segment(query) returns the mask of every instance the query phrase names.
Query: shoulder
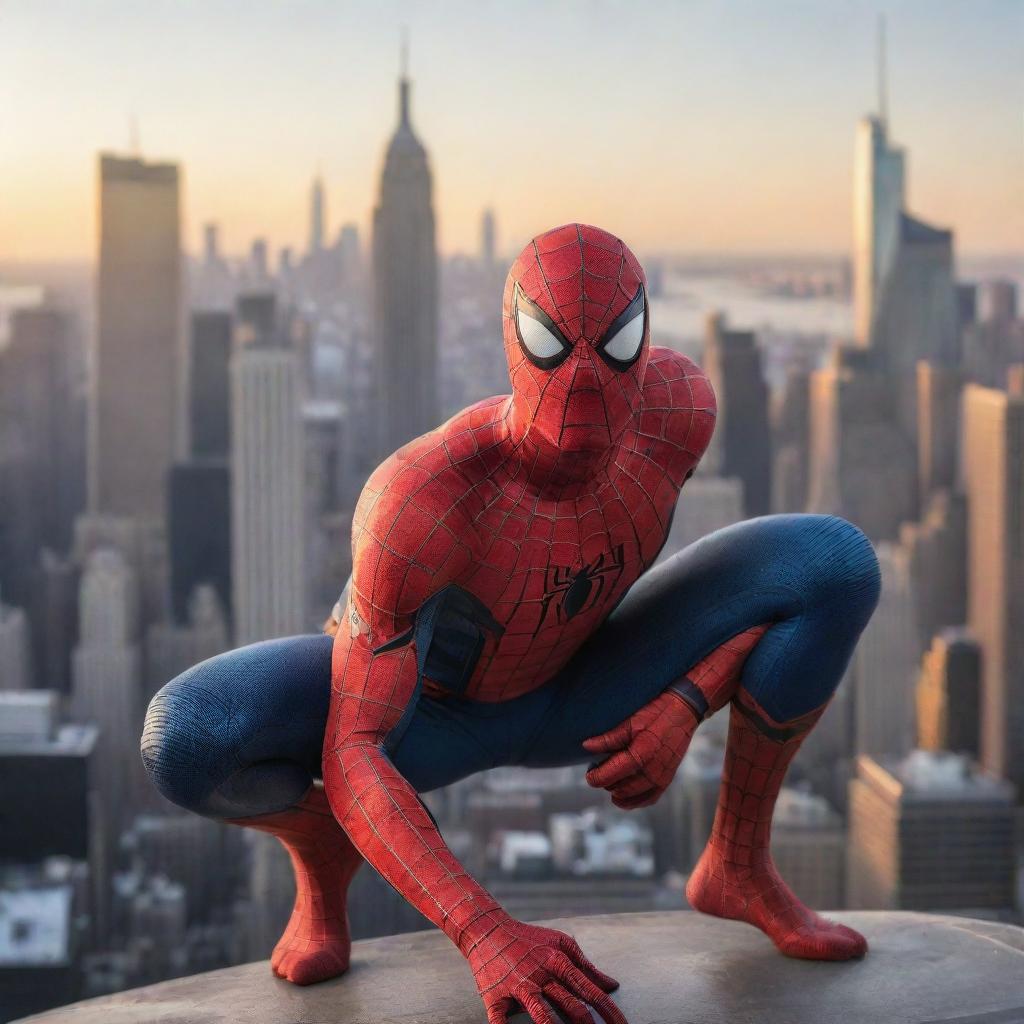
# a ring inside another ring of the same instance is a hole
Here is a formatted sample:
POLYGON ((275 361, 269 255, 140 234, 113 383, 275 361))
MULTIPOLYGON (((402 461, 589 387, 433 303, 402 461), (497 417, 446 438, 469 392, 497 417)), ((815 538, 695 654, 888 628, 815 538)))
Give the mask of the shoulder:
POLYGON ((661 347, 652 347, 644 379, 640 434, 649 440, 663 444, 672 463, 682 463, 686 472, 695 467, 709 444, 714 428, 717 407, 714 392, 706 374, 695 362, 679 352, 661 347))
POLYGON ((651 348, 643 385, 645 407, 679 408, 683 407, 710 413, 713 417, 716 410, 716 399, 708 377, 700 366, 682 353, 667 348, 655 346, 651 348))
POLYGON ((474 561, 477 535, 467 503, 473 489, 473 478, 464 463, 476 444, 488 437, 486 403, 480 403, 393 453, 375 470, 362 491, 354 513, 352 536, 353 569, 350 612, 356 611, 359 628, 369 633, 372 646, 407 627, 412 616, 428 597, 455 579, 474 561))

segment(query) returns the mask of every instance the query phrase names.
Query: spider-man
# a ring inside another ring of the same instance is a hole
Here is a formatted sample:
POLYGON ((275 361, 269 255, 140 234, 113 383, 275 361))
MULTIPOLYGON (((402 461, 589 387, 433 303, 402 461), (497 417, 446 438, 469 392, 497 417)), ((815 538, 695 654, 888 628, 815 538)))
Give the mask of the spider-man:
POLYGON ((452 856, 418 794, 497 765, 548 766, 600 761, 586 776, 622 809, 651 805, 668 786, 700 721, 730 703, 728 747, 719 805, 710 841, 686 888, 694 909, 755 924, 791 957, 840 960, 864 954, 864 937, 805 908, 777 874, 768 851, 772 811, 787 767, 835 689, 877 600, 880 576, 872 547, 859 530, 836 517, 773 515, 716 532, 648 572, 666 538, 677 497, 710 441, 715 412, 714 394, 701 370, 681 354, 649 344, 649 312, 642 268, 622 241, 595 227, 572 224, 541 234, 524 249, 510 271, 504 297, 504 340, 513 394, 482 401, 387 458, 366 484, 353 519, 353 575, 326 635, 267 641, 203 662, 170 683, 152 701, 143 738, 143 756, 156 785, 170 799, 199 813, 273 833, 289 848, 298 881, 294 913, 271 958, 275 974, 302 985, 332 977, 349 966, 346 888, 364 858, 452 940, 469 962, 492 1024, 521 1007, 539 1024, 554 1024, 556 1011, 578 1024, 594 1009, 608 1024, 625 1024, 610 996, 618 984, 590 963, 570 936, 511 918, 452 856))

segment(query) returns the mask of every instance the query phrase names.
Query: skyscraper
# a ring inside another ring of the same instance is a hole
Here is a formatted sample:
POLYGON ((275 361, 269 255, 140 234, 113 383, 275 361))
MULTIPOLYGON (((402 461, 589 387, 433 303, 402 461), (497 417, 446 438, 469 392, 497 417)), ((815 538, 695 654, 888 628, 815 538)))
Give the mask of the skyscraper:
POLYGON ((962 382, 960 372, 954 368, 923 360, 917 363, 918 468, 919 494, 922 508, 935 490, 952 487, 956 476, 956 454, 959 431, 959 395, 962 382))
POLYGON ((0 591, 4 600, 27 608, 41 549, 66 550, 70 541, 73 521, 84 501, 84 409, 79 384, 79 353, 73 348, 70 317, 55 308, 43 305, 16 310, 10 318, 9 343, 0 345, 0 591))
POLYGON ((76 721, 98 725, 101 735, 96 757, 96 785, 104 797, 105 836, 111 845, 137 807, 143 784, 137 741, 142 727, 142 657, 138 641, 139 601, 137 577, 118 551, 100 548, 89 556, 81 582, 80 603, 80 641, 72 656, 72 706, 76 721))
POLYGON ((930 649, 925 653, 917 686, 918 747, 928 750, 965 753, 976 760, 979 750, 979 726, 981 658, 979 646, 964 628, 947 628, 935 636, 930 649))
POLYGON ((439 404, 437 396, 438 324, 438 275, 431 174, 426 151, 412 129, 410 117, 410 83, 403 70, 399 85, 398 125, 386 150, 377 206, 373 214, 373 302, 379 453, 382 458, 413 438, 439 425, 439 404))
POLYGON ((7 393, 0 403, 19 428, 30 470, 31 504, 40 542, 61 551, 69 545, 74 517, 81 509, 80 473, 83 468, 76 443, 85 422, 79 419, 81 410, 77 366, 82 354, 74 348, 71 317, 59 309, 47 306, 18 310, 12 315, 10 342, 5 351, 0 377, 7 393))
POLYGON ((196 588, 202 584, 211 584, 215 590, 225 614, 230 618, 232 596, 231 575, 231 525, 230 506, 231 490, 229 464, 226 458, 192 459, 172 468, 169 489, 169 539, 171 570, 171 598, 174 621, 180 626, 188 625, 190 603, 196 588))
POLYGON ((879 286, 889 271, 896 247, 899 214, 904 204, 904 155, 902 150, 890 145, 888 135, 884 40, 884 25, 880 25, 878 64, 879 93, 877 114, 863 118, 858 125, 855 148, 854 191, 854 283, 855 331, 858 344, 869 346, 879 286))
POLYGON ((90 504, 95 512, 160 520, 164 512, 166 475, 176 450, 176 415, 181 359, 181 297, 182 287, 178 166, 104 154, 100 158, 100 231, 97 322, 91 431, 90 504))
POLYGON ((1011 779, 1024 793, 1024 629, 1020 628, 1024 620, 1024 385, 1024 373, 1012 379, 1013 391, 1003 391, 970 384, 965 390, 961 473, 968 500, 968 623, 982 650, 981 761, 990 772, 1011 779))
POLYGON ((266 238, 258 237, 251 242, 248 272, 254 281, 261 284, 265 283, 269 277, 269 268, 268 245, 266 238))
POLYGON ((1016 363, 1024 363, 1024 320, 1018 318, 1016 285, 1010 281, 997 279, 980 283, 977 289, 977 321, 965 327, 962 342, 962 354, 966 376, 975 382, 992 387, 1005 387, 1009 368, 1016 363))
POLYGON ((325 195, 323 181, 318 174, 312 183, 310 197, 310 215, 309 256, 315 256, 324 248, 325 226, 325 195))
POLYGON ((277 327, 272 295, 243 298, 239 308, 239 342, 231 366, 232 391, 231 458, 231 569, 236 640, 239 644, 300 632, 305 628, 305 507, 301 373, 298 357, 277 327))
POLYGON ((854 281, 855 335, 858 346, 872 350, 878 371, 891 378, 895 388, 893 420, 910 439, 916 435, 916 390, 913 379, 916 362, 923 359, 942 364, 953 364, 958 358, 959 307, 954 276, 952 232, 928 225, 906 211, 904 152, 890 145, 888 138, 884 23, 879 24, 878 115, 866 117, 858 125, 855 154, 854 185, 854 281))
POLYGON ((28 618, 22 609, 8 606, 0 602, 0 690, 23 690, 31 688, 35 682, 31 674, 28 618))
POLYGON ((793 367, 787 374, 783 388, 773 399, 771 408, 773 443, 772 505, 775 512, 802 512, 807 505, 810 410, 810 373, 804 369, 793 367))
POLYGON ((736 477, 705 476, 698 474, 685 485, 686 496, 679 503, 673 516, 669 533, 657 560, 663 561, 710 533, 744 519, 742 482, 736 477))
POLYGON ((33 685, 55 690, 64 696, 71 692, 71 652, 77 641, 76 623, 78 582, 76 569, 71 559, 59 557, 51 550, 43 550, 35 576, 31 609, 32 664, 35 675, 33 685))
POLYGON ((901 526, 899 544, 907 559, 913 592, 919 646, 922 651, 930 645, 935 634, 942 628, 962 625, 966 618, 966 561, 967 503, 962 493, 946 489, 932 492, 917 521, 907 521, 901 526))
POLYGON ((219 311, 201 311, 192 314, 189 371, 189 421, 190 451, 193 457, 226 458, 229 451, 230 411, 229 363, 232 343, 232 319, 230 313, 219 311))
POLYGON ((1011 280, 998 278, 981 282, 977 288, 977 319, 982 322, 1007 324, 1018 318, 1018 286, 1011 280))
POLYGON ((488 207, 482 212, 480 226, 480 261, 485 270, 493 269, 496 259, 496 221, 493 209, 488 207))
POLYGON ((899 216, 895 249, 886 275, 877 288, 870 344, 878 366, 896 385, 895 419, 909 437, 913 438, 917 432, 915 366, 921 359, 948 368, 959 360, 958 312, 956 298, 952 232, 930 226, 902 211, 899 216))
POLYGON ((920 649, 916 626, 916 609, 906 553, 896 545, 886 543, 878 546, 882 583, 878 609, 866 627, 854 652, 852 666, 855 681, 854 698, 854 748, 857 753, 879 755, 903 755, 911 749, 915 740, 914 717, 914 691, 920 656, 920 649))
POLYGON ((916 506, 916 455, 907 437, 893 421, 894 383, 877 368, 872 353, 853 347, 839 347, 833 352, 831 365, 813 372, 810 387, 810 443, 808 511, 846 516, 876 540, 896 537, 901 523, 913 517, 916 506))
POLYGON ((968 759, 956 754, 915 751, 905 759, 859 757, 856 777, 850 784, 848 879, 848 905, 851 909, 970 910, 1008 910, 1015 903, 1014 811, 1012 786, 973 769, 968 759))
POLYGON ((763 375, 761 355, 752 332, 728 330, 721 312, 707 317, 703 362, 716 394, 718 406, 717 426, 706 457, 708 471, 723 477, 736 477, 743 482, 743 508, 747 516, 763 515, 771 511, 771 480, 772 476, 771 435, 768 417, 768 389, 763 375))

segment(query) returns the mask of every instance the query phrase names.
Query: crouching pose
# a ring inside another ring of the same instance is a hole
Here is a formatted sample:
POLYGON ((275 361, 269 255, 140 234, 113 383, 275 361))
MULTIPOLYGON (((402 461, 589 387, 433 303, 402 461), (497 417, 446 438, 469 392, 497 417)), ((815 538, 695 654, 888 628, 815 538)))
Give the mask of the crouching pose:
POLYGON ((650 344, 644 273, 625 244, 600 229, 573 223, 534 238, 511 267, 504 296, 504 340, 513 394, 480 402, 395 453, 375 471, 360 497, 353 526, 354 572, 327 634, 266 641, 204 662, 169 683, 151 703, 142 752, 153 781, 169 799, 198 813, 275 834, 290 851, 298 884, 294 913, 271 958, 275 974, 301 985, 331 978, 349 966, 346 889, 364 859, 449 937, 468 961, 492 1023, 521 1008, 538 1024, 590 1020, 588 1006, 610 1024, 625 1024, 609 993, 617 987, 566 934, 515 920, 468 874, 448 849, 418 795, 496 765, 549 766, 594 762, 587 779, 625 809, 653 804, 669 784, 700 721, 729 704, 730 727, 719 806, 708 846, 688 882, 687 899, 699 911, 751 923, 788 956, 839 961, 865 954, 864 937, 803 906, 775 871, 768 848, 772 813, 787 767, 835 689, 879 595, 879 568, 870 544, 856 528, 838 518, 808 515, 768 516, 718 531, 648 572, 665 540, 677 499, 712 436, 716 404, 706 377, 690 360, 650 344))

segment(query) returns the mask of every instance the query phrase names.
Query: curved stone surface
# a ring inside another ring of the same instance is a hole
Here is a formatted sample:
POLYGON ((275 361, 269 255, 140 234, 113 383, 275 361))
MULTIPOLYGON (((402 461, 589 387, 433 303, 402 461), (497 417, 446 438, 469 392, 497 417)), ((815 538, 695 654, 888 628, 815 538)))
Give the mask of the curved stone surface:
MULTIPOLYGON (((907 913, 848 913, 833 915, 868 935, 872 953, 861 962, 834 964, 794 961, 777 954, 763 935, 744 925, 683 911, 572 919, 550 923, 576 935, 590 957, 624 983, 615 998, 632 1024, 1019 1024, 1024 1020, 1024 929, 974 920, 907 913)), ((481 1024, 484 1015, 470 975, 457 952, 440 933, 420 933, 357 943, 348 976, 304 990, 274 978, 265 962, 189 977, 71 1006, 25 1019, 36 1024, 351 1024, 481 1024)))

